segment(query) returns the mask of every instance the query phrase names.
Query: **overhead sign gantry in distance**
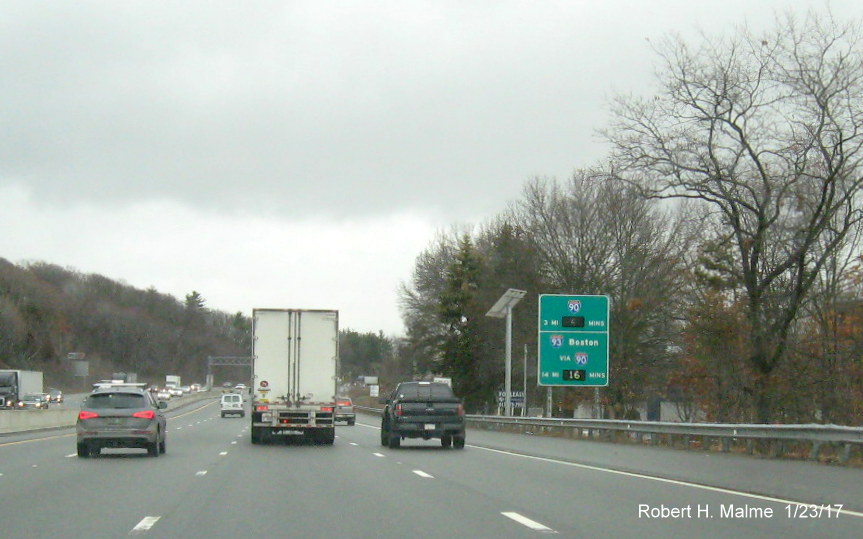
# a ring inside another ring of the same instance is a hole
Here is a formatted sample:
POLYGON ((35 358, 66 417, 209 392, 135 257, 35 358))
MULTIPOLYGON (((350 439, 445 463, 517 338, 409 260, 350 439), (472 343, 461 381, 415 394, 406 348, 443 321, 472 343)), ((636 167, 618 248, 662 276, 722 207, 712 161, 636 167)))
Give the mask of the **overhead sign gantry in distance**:
POLYGON ((593 387, 607 386, 609 382, 608 368, 609 312, 609 297, 602 295, 572 295, 540 294, 539 299, 538 343, 538 385, 544 386, 593 387))

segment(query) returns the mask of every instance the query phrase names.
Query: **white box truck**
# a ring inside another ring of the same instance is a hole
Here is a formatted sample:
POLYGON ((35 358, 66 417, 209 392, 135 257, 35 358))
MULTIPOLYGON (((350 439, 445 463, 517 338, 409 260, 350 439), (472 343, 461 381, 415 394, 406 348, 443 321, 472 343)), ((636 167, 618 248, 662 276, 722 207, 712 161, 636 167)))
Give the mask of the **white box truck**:
POLYGON ((304 439, 324 444, 333 444, 335 436, 334 412, 337 389, 338 339, 338 310, 270 309, 253 309, 253 389, 251 423, 251 440, 253 444, 266 443, 278 438, 304 439))
POLYGON ((43 393, 43 373, 40 371, 32 371, 12 369, 0 370, 0 408, 13 409, 17 407, 18 403, 25 395, 30 394, 43 393))

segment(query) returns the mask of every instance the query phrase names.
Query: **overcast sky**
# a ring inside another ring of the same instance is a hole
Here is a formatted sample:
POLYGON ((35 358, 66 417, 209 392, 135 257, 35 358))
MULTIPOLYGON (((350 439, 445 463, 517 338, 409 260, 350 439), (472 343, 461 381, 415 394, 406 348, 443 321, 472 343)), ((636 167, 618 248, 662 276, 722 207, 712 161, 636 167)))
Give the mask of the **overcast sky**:
MULTIPOLYGON (((414 260, 440 230, 486 221, 520 196, 522 185, 533 176, 565 178, 576 168, 592 165, 607 153, 594 132, 605 125, 607 100, 617 93, 649 93, 655 59, 647 42, 677 31, 694 39, 698 31, 727 33, 744 22, 754 29, 771 26, 775 14, 827 6, 821 0, 378 1, 64 1, 0 0, 0 257, 15 263, 43 261, 182 297, 198 290, 212 309, 251 314, 252 307, 339 308, 342 328, 402 334, 397 292, 401 282, 410 281, 414 260)), ((863 16, 860 0, 833 0, 832 11, 844 19, 863 16)))

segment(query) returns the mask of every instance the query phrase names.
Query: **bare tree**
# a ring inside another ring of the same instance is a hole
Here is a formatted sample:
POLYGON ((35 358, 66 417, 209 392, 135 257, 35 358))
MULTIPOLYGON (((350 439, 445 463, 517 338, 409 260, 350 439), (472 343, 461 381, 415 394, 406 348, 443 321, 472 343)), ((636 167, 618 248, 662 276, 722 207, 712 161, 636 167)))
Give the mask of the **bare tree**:
POLYGON ((635 404, 652 391, 659 391, 669 348, 674 344, 675 324, 679 318, 675 300, 684 284, 682 270, 692 243, 692 233, 682 212, 666 211, 640 196, 633 188, 609 181, 603 174, 590 171, 579 171, 565 184, 538 179, 526 185, 524 198, 513 210, 520 226, 533 239, 547 283, 554 283, 545 291, 573 294, 607 294, 611 297, 612 337, 610 344, 611 383, 605 394, 616 416, 631 412, 635 404))
POLYGON ((860 205, 863 132, 863 54, 860 47, 859 23, 846 25, 810 13, 801 23, 789 15, 778 21, 774 30, 759 36, 743 28, 729 38, 706 38, 694 49, 679 38, 671 38, 656 47, 661 63, 658 94, 649 98, 620 97, 613 103, 613 121, 605 133, 613 147, 612 164, 613 176, 639 188, 648 197, 698 199, 711 208, 724 233, 719 239, 730 243, 736 256, 732 276, 745 293, 749 363, 755 372, 750 387, 759 421, 769 422, 773 408, 770 383, 787 350, 789 333, 801 307, 827 260, 845 244, 847 235, 859 225, 863 216, 860 205))

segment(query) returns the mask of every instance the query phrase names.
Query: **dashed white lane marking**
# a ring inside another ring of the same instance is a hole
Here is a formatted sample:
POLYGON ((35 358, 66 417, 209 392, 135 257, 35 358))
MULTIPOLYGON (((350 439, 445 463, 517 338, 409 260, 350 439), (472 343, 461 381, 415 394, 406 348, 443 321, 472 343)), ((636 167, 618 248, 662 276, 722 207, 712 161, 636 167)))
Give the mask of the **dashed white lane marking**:
POLYGON ((225 456, 227 455, 227 451, 224 451, 219 453, 220 456, 225 456))
POLYGON ((414 473, 419 476, 425 478, 433 479, 434 477, 431 475, 427 473, 420 470, 413 470, 413 474, 414 473))
POLYGON ((354 442, 350 442, 349 445, 356 446, 358 446, 358 444, 354 442))
POLYGON ((235 445, 239 442, 236 441, 233 441, 232 440, 231 445, 235 445))
POLYGON ((176 430, 182 430, 182 427, 177 427, 176 430))
POLYGON ((38 466, 37 464, 34 464, 30 467, 35 468, 39 467, 38 466))
POLYGON ((149 531, 156 523, 160 518, 159 516, 148 516, 143 519, 131 530, 130 535, 135 534, 140 534, 149 531))
POLYGON ((203 476, 207 474, 207 472, 206 470, 203 470, 196 472, 195 476, 203 476))
POLYGON ((70 458, 75 457, 78 455, 75 453, 71 453, 73 454, 69 454, 64 457, 66 458, 70 458))
POLYGON ((502 512, 501 514, 533 530, 550 533, 557 533, 557 532, 546 526, 514 512, 502 512))
MULTIPOLYGON (((611 469, 548 458, 517 453, 480 446, 470 446, 480 450, 543 462, 551 463, 623 476, 643 479, 725 494, 778 503, 806 506, 813 505, 813 503, 754 494, 718 487, 648 475, 611 469)), ((840 513, 854 517, 863 518, 863 513, 842 508, 840 513)))
POLYGON ((374 456, 379 457, 384 457, 385 455, 375 452, 377 453, 373 453, 374 456))

